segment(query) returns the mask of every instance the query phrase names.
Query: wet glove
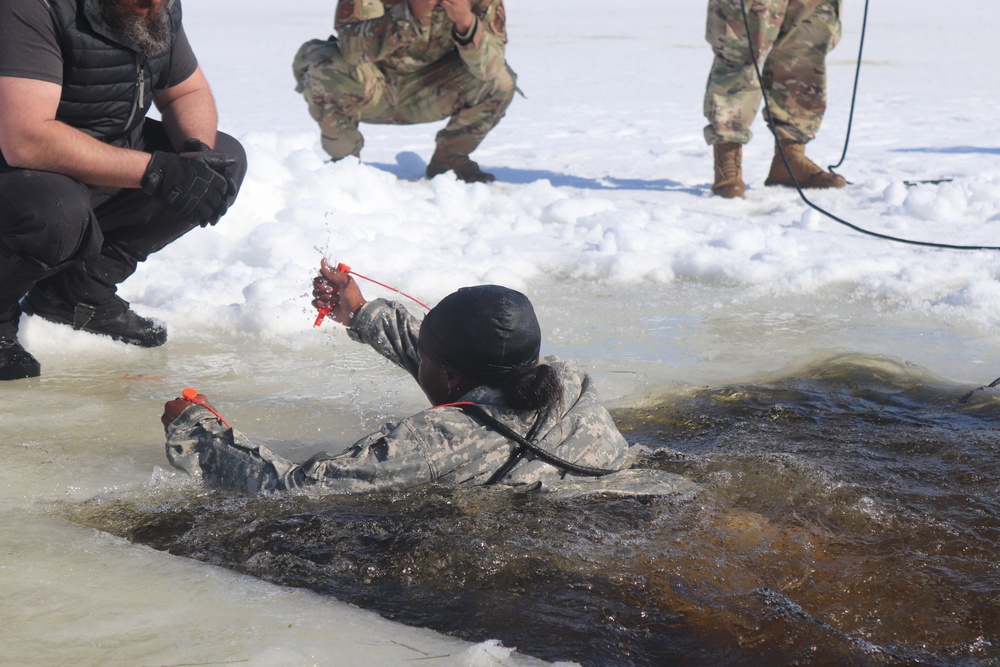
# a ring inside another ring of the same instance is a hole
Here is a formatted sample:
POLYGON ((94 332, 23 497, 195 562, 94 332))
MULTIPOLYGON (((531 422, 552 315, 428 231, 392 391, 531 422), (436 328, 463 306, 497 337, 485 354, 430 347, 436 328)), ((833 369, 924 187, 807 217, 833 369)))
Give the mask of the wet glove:
POLYGON ((217 223, 231 203, 230 190, 236 191, 232 178, 228 179, 219 172, 236 162, 232 157, 212 150, 200 150, 176 154, 156 150, 141 181, 141 188, 145 193, 166 204, 169 209, 180 215, 193 218, 203 226, 217 223))
POLYGON ((208 397, 202 394, 198 394, 193 401, 185 398, 176 398, 163 404, 163 415, 160 416, 160 423, 163 424, 163 430, 170 434, 170 426, 182 413, 193 405, 199 405, 203 403, 208 403, 208 397))

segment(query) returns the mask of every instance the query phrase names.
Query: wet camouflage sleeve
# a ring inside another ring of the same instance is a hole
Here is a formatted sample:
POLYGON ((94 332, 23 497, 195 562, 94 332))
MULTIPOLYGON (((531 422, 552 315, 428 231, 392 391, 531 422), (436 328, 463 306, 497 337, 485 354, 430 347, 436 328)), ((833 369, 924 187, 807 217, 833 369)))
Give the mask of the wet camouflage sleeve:
MULTIPOLYGON (((182 412, 170 427, 166 447, 167 458, 172 465, 211 485, 252 494, 303 488, 321 484, 326 493, 353 493, 404 488, 433 480, 431 469, 418 443, 403 437, 387 441, 383 432, 371 434, 340 454, 321 453, 302 464, 297 464, 275 454, 265 447, 252 444, 238 431, 227 428, 205 408, 195 405, 182 412)), ((395 429, 388 424, 382 431, 390 433, 395 429)))
POLYGON ((505 70, 505 12, 502 0, 482 0, 474 10, 478 21, 470 42, 460 45, 453 34, 454 25, 442 8, 436 7, 423 23, 413 18, 406 0, 385 0, 381 3, 366 2, 361 8, 362 0, 339 0, 335 24, 340 50, 345 60, 353 66, 369 62, 404 73, 416 71, 439 60, 447 54, 457 49, 465 65, 476 78, 486 81, 492 80, 505 70))
POLYGON ((505 47, 507 40, 505 29, 505 9, 502 0, 492 0, 476 11, 477 23, 470 44, 459 45, 458 49, 463 61, 472 74, 482 81, 490 81, 499 76, 506 66, 505 55, 505 47))
POLYGON ((419 329, 419 321, 399 302, 376 299, 366 303, 355 315, 355 320, 348 332, 349 336, 355 340, 369 345, 379 353, 405 370, 416 379, 419 366, 419 357, 417 349, 417 340, 419 329))

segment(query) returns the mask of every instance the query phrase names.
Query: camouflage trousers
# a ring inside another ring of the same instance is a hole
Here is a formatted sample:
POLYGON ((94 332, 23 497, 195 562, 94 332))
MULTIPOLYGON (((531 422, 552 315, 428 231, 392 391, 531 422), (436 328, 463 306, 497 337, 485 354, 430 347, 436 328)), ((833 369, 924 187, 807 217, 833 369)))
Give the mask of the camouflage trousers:
POLYGON ((297 82, 297 91, 302 92, 308 104, 310 114, 320 126, 322 147, 335 160, 351 155, 359 156, 365 141, 358 128, 360 123, 409 125, 451 119, 436 135, 436 156, 443 159, 470 154, 503 117, 516 89, 515 76, 508 66, 496 80, 484 81, 475 78, 464 65, 457 51, 440 60, 412 73, 384 71, 371 62, 352 67, 343 57, 335 39, 309 41, 300 48, 293 62, 293 72, 297 82))
POLYGON ((841 39, 840 0, 744 0, 751 33, 748 41, 740 0, 709 0, 706 37, 715 55, 705 94, 704 113, 709 122, 704 132, 708 144, 734 142, 746 144, 752 136, 750 127, 761 101, 762 93, 750 52, 749 41, 753 43, 771 113, 765 118, 781 138, 805 143, 816 136, 826 108, 826 55, 841 39))

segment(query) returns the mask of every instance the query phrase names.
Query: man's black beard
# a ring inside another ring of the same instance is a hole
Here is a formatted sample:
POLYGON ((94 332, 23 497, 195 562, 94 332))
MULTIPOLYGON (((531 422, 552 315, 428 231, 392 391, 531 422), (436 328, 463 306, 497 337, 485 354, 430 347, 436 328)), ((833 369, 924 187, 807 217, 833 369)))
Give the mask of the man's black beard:
POLYGON ((100 0, 101 14, 110 27, 121 34, 133 45, 137 47, 147 57, 154 57, 165 53, 171 44, 172 37, 170 23, 167 11, 168 3, 164 3, 154 12, 144 17, 121 10, 119 0, 100 0))

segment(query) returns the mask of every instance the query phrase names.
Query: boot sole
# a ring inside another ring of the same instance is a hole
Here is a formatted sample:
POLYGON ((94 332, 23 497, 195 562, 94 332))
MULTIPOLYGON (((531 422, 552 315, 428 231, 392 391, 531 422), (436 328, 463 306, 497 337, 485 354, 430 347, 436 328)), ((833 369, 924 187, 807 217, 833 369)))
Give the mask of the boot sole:
MULTIPOLYGON (((807 182, 799 182, 798 187, 802 189, 839 189, 845 187, 847 183, 841 184, 815 184, 807 182)), ((765 186, 775 186, 796 187, 795 182, 780 180, 766 179, 764 183, 765 186)))
POLYGON ((41 375, 40 364, 36 363, 33 367, 20 369, 16 372, 12 372, 8 369, 0 368, 0 381, 9 381, 23 379, 28 379, 38 377, 41 375))
POLYGON ((730 199, 739 198, 745 198, 745 187, 739 187, 735 185, 727 185, 712 189, 713 194, 722 198, 730 199))
POLYGON ((40 364, 34 357, 19 347, 18 356, 22 357, 21 362, 13 365, 8 365, 0 366, 0 381, 7 381, 39 377, 41 374, 40 364))
POLYGON ((94 327, 86 326, 79 329, 75 328, 72 321, 60 315, 40 311, 33 307, 28 300, 24 299, 21 303, 22 312, 31 316, 36 316, 53 323, 69 326, 77 330, 96 335, 106 336, 116 341, 145 348, 153 348, 163 346, 166 342, 166 332, 162 337, 162 341, 158 338, 150 341, 133 337, 129 337, 105 331, 94 327))

